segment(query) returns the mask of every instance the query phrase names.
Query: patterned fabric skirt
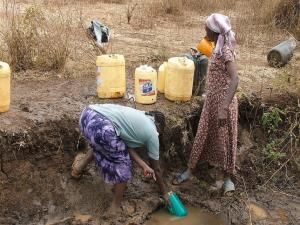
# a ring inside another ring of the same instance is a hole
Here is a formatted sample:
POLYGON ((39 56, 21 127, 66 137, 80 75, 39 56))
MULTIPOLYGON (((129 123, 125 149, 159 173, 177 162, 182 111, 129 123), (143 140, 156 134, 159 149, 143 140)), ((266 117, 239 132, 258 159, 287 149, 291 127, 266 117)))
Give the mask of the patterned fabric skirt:
POLYGON ((189 168, 195 168, 198 161, 201 160, 209 162, 210 164, 221 168, 228 173, 232 174, 236 173, 236 154, 237 150, 238 106, 238 102, 236 97, 234 97, 229 107, 228 117, 226 125, 224 127, 220 127, 218 123, 218 111, 223 99, 224 94, 220 96, 216 95, 212 96, 208 95, 205 101, 201 115, 196 136, 194 142, 189 161, 189 168))
POLYGON ((127 150, 127 146, 123 141, 117 134, 115 130, 111 121, 103 115, 87 107, 82 113, 80 119, 80 127, 81 131, 90 144, 93 150, 94 156, 95 161, 101 172, 106 183, 114 184, 127 182, 131 177, 131 168, 132 166, 130 156, 127 150))

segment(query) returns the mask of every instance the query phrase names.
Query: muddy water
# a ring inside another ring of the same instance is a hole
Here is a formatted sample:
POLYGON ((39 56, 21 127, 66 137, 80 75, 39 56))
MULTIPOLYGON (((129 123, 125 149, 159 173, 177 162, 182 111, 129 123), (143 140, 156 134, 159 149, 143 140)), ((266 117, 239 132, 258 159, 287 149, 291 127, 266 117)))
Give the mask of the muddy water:
POLYGON ((183 218, 179 218, 172 215, 165 209, 163 209, 159 211, 152 214, 152 218, 147 222, 146 221, 145 225, 224 225, 225 223, 221 219, 214 215, 209 213, 203 212, 204 211, 198 208, 190 207, 188 209, 188 216, 187 216, 183 218))

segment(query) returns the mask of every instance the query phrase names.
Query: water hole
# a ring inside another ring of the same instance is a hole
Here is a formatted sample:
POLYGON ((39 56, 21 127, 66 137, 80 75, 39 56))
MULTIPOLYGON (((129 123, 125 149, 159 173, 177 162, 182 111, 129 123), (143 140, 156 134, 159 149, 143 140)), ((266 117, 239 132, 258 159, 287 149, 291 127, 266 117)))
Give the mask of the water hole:
POLYGON ((224 225, 225 223, 217 216, 211 213, 204 212, 203 209, 198 208, 194 207, 188 207, 188 215, 185 217, 180 218, 170 214, 167 210, 168 209, 162 209, 158 211, 153 213, 151 219, 144 224, 146 225, 198 225, 224 225))

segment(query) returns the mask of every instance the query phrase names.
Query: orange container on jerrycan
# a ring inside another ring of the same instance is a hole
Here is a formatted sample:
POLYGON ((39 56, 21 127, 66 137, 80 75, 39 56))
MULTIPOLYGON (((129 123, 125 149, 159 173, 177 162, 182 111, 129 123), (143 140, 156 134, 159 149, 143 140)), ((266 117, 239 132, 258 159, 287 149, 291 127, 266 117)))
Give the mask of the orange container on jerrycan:
POLYGON ((119 98, 124 96, 126 91, 126 83, 125 64, 125 60, 123 55, 115 54, 110 54, 108 55, 102 55, 97 57, 96 66, 97 64, 97 93, 100 98, 119 98))
POLYGON ((204 38, 199 42, 197 46, 197 50, 205 55, 209 58, 211 57, 213 51, 214 45, 214 43, 209 41, 206 37, 204 38))
POLYGON ((10 104, 10 98, 11 92, 10 87, 11 89, 11 71, 9 66, 7 63, 3 62, 0 61, 0 113, 2 112, 6 112, 9 110, 10 104))

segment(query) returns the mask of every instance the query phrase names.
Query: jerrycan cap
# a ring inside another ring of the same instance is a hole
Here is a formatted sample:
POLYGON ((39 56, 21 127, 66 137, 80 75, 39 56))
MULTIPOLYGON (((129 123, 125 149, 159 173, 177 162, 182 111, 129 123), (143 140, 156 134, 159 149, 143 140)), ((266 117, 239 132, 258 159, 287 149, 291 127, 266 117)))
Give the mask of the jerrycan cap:
POLYGON ((143 70, 141 71, 149 72, 153 72, 154 70, 152 67, 145 64, 146 65, 140 65, 139 69, 143 70))

